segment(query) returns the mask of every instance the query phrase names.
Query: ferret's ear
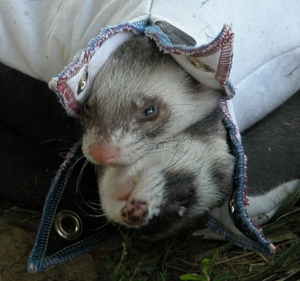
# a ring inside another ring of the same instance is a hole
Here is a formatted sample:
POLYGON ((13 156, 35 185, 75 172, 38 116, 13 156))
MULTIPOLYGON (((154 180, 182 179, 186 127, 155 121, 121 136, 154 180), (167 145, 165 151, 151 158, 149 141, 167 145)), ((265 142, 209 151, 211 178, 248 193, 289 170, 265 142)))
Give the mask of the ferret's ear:
POLYGON ((181 30, 176 27, 165 21, 159 21, 155 22, 156 27, 157 26, 166 34, 173 45, 178 45, 195 46, 197 42, 196 41, 195 39, 181 30))

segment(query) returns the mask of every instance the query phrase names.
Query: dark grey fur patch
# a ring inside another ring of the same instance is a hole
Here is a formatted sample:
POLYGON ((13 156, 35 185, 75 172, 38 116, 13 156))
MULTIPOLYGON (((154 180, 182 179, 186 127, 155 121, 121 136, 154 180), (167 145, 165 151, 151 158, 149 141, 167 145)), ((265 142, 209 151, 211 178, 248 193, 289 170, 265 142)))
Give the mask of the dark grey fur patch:
MULTIPOLYGON (((145 132, 145 135, 151 138, 157 137, 165 132, 165 125, 169 122, 170 116, 170 111, 168 107, 168 104, 162 101, 159 97, 155 97, 149 98, 145 97, 146 104, 150 104, 154 106, 156 111, 157 111, 157 116, 156 114, 155 118, 143 119, 138 117, 137 119, 137 123, 139 123, 141 127, 142 125, 145 132)), ((140 109, 138 113, 136 114, 140 115, 142 110, 140 109)))
POLYGON ((175 211, 179 207, 184 207, 189 208, 193 206, 197 202, 196 197, 196 191, 195 180, 196 176, 193 173, 184 171, 186 172, 178 172, 176 173, 168 172, 165 174, 166 186, 165 184, 166 202, 168 206, 169 204, 168 210, 170 206, 175 208, 175 211))
POLYGON ((170 235, 175 233, 179 229, 189 227, 197 223, 194 217, 188 212, 197 204, 195 180, 195 176, 193 173, 185 172, 171 173, 173 172, 166 172, 165 177, 165 181, 164 204, 161 206, 159 215, 155 216, 149 221, 147 225, 143 226, 139 229, 140 234, 151 239, 159 239, 170 236, 170 235), (187 208, 183 216, 179 214, 182 208, 187 208))
POLYGON ((206 118, 195 123, 188 127, 184 132, 191 136, 201 140, 205 141, 211 138, 214 139, 218 137, 220 137, 224 139, 226 139, 226 130, 224 125, 222 121, 221 114, 219 107, 218 107, 212 111, 206 118))
POLYGON ((225 159, 219 159, 219 161, 216 161, 214 165, 212 166, 211 171, 212 177, 215 183, 215 184, 219 186, 220 190, 222 190, 222 199, 221 197, 218 203, 218 207, 222 205, 224 201, 232 191, 233 189, 233 157, 231 158, 229 157, 225 159))

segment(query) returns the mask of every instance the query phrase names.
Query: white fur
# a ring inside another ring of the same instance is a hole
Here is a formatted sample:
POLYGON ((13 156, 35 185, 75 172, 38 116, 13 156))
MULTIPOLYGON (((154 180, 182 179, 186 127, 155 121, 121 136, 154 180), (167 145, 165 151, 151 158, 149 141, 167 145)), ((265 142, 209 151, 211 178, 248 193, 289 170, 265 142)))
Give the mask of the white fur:
POLYGON ((294 193, 299 191, 300 185, 300 178, 280 185, 275 188, 266 194, 254 197, 248 196, 248 200, 249 205, 247 207, 247 211, 249 216, 256 225, 262 225, 270 220, 276 212, 280 207, 284 199, 289 197, 294 193))
MULTIPOLYGON (((136 162, 133 167, 131 166, 115 168, 108 168, 104 176, 99 178, 98 182, 100 198, 101 198, 102 209, 108 219, 120 224, 128 226, 123 220, 121 213, 122 208, 126 206, 127 201, 133 200, 147 202, 147 206, 149 210, 148 218, 151 218, 155 214, 159 214, 159 207, 163 202, 163 188, 164 186, 163 175, 156 164, 159 163, 147 163, 143 157, 142 160, 136 162), (137 185, 132 192, 129 199, 125 201, 119 200, 118 201, 117 196, 127 191, 124 183, 129 179, 130 180, 137 181, 137 185), (142 166, 149 164, 153 165, 149 170, 142 166)), ((134 225, 130 227, 136 227, 134 225)))

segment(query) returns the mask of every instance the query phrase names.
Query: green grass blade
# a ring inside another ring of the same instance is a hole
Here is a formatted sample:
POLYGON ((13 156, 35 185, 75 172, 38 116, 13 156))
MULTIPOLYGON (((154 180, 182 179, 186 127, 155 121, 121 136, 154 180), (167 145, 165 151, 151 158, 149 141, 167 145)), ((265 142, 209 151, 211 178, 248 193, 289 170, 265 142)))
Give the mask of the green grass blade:
POLYGON ((210 276, 214 265, 217 257, 218 255, 218 251, 217 251, 212 258, 209 265, 207 269, 207 275, 210 276))
POLYGON ((224 281, 229 279, 236 278, 236 275, 232 272, 224 272, 218 275, 214 278, 214 281, 224 281))
POLYGON ((203 276, 196 274, 184 274, 186 275, 182 275, 178 278, 180 278, 180 280, 189 281, 195 281, 193 280, 200 281, 208 281, 206 280, 208 279, 203 276))

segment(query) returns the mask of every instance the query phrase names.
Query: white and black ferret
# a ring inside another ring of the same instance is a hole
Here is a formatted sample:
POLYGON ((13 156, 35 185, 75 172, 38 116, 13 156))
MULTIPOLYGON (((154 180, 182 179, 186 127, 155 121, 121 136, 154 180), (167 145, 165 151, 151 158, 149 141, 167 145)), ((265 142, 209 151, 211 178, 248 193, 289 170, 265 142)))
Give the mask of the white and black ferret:
POLYGON ((120 47, 112 54, 96 78, 89 97, 82 109, 84 130, 82 150, 87 159, 98 166, 98 184, 102 210, 109 220, 127 227, 139 229, 143 235, 154 239, 168 236, 178 230, 192 225, 212 209, 223 204, 232 191, 234 160, 227 142, 227 133, 223 123, 219 107, 220 91, 203 86, 193 78, 167 54, 160 52, 154 42, 145 36, 135 36, 120 47))

